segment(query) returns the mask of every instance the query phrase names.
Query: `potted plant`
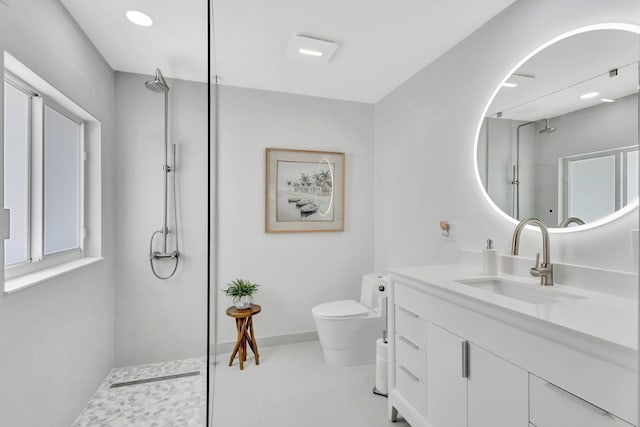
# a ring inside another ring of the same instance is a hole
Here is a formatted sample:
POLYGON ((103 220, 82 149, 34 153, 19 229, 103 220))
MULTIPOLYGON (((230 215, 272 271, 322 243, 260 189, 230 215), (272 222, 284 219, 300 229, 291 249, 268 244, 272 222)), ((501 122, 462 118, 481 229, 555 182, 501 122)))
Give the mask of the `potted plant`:
POLYGON ((253 296, 258 290, 259 285, 250 281, 243 279, 236 279, 227 284, 227 288, 224 291, 227 297, 231 297, 234 305, 240 309, 248 309, 254 301, 253 296))

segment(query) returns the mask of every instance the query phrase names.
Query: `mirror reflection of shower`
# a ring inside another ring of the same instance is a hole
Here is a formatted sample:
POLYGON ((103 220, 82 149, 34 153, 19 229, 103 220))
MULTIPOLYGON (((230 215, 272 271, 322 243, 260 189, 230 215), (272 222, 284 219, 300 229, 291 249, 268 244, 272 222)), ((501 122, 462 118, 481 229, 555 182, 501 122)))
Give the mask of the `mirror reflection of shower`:
MULTIPOLYGON (((515 164, 512 165, 512 177, 511 181, 512 189, 512 203, 511 216, 520 221, 520 144, 520 128, 530 125, 533 125, 537 122, 531 121, 530 122, 526 122, 517 126, 516 131, 516 149, 515 164)), ((550 126, 550 121, 547 117, 544 121, 544 128, 537 132, 541 135, 551 133, 556 131, 556 128, 550 126)))
POLYGON ((178 240, 175 163, 176 155, 175 144, 172 144, 172 165, 169 165, 168 124, 168 98, 169 88, 160 70, 156 68, 156 74, 154 79, 145 83, 146 88, 154 92, 164 94, 164 153, 163 176, 163 203, 162 228, 153 232, 150 240, 149 249, 149 260, 152 273, 159 279, 165 280, 171 278, 175 273, 178 267, 180 255, 178 240), (173 249, 169 249, 168 237, 172 232, 168 226, 169 194, 169 178, 171 174, 172 200, 173 217, 175 227, 173 231, 175 244, 173 249), (156 266, 157 262, 164 263, 173 263, 173 266, 169 274, 163 275, 157 271, 156 266), (156 243, 159 236, 160 240, 159 244, 156 243), (159 250, 155 249, 157 246, 161 246, 159 250))

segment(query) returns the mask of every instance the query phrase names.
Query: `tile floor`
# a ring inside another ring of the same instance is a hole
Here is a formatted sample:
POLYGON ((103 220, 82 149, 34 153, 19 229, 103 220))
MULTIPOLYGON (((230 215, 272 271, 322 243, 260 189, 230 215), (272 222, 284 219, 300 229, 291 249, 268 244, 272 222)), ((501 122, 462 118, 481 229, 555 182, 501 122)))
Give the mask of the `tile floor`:
POLYGON ((215 427, 408 427, 407 423, 401 420, 396 423, 389 422, 386 417, 387 399, 371 394, 375 375, 375 365, 345 368, 329 367, 324 361, 319 342, 315 342, 260 348, 260 365, 256 367, 251 351, 244 368, 240 372, 237 357, 232 367, 227 366, 230 354, 220 354, 217 359, 213 418, 215 427))
MULTIPOLYGON (((256 366, 251 353, 243 371, 239 370, 237 357, 232 367, 227 366, 230 354, 219 354, 216 364, 213 419, 215 427, 407 427, 407 423, 401 420, 394 424, 386 419, 386 398, 371 394, 375 373, 375 365, 345 368, 329 367, 324 361, 319 341, 296 344, 261 348, 261 366, 256 366)), ((200 358, 180 361, 113 369, 75 422, 72 427, 204 427, 206 398, 205 387, 205 359, 200 358), (111 389, 110 384, 194 371, 198 370, 202 375, 149 383, 132 385, 111 389)))
POLYGON ((185 360, 113 369, 74 423, 74 427, 205 427, 206 383, 205 358, 185 360), (110 388, 111 384, 190 372, 199 371, 201 375, 155 382, 110 388))

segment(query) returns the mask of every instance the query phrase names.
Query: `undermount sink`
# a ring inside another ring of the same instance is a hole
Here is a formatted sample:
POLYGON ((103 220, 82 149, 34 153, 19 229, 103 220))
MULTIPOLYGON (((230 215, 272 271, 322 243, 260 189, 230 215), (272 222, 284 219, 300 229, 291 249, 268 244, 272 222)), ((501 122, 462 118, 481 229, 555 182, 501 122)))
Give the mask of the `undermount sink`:
POLYGON ((485 278, 461 280, 455 282, 479 289, 519 300, 533 304, 542 304, 566 302, 583 299, 586 297, 563 292, 547 287, 543 287, 535 285, 529 285, 505 279, 492 277, 493 278, 485 278))

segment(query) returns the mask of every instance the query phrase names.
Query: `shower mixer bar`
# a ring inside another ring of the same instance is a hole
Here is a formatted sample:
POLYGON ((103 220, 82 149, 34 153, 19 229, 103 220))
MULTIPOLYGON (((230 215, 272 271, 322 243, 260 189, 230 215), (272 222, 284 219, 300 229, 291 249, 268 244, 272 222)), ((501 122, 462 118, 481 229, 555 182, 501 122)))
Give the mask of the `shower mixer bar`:
POLYGON ((153 233, 150 240, 149 251, 149 257, 152 273, 158 278, 164 280, 171 278, 176 272, 179 262, 180 254, 179 249, 177 223, 176 188, 175 176, 176 146, 172 143, 172 159, 173 165, 169 165, 168 153, 169 149, 168 144, 168 96, 169 88, 160 70, 156 69, 155 79, 151 81, 146 81, 145 86, 151 91, 164 94, 164 153, 163 174, 163 203, 162 228, 153 233), (168 239, 170 232, 168 225, 169 185, 169 175, 172 171, 173 203, 175 227, 175 250, 168 252, 168 239), (158 273, 155 268, 154 261, 174 261, 174 268, 168 276, 163 276, 158 273), (158 234, 162 235, 162 251, 154 251, 153 246, 155 238, 158 234))

